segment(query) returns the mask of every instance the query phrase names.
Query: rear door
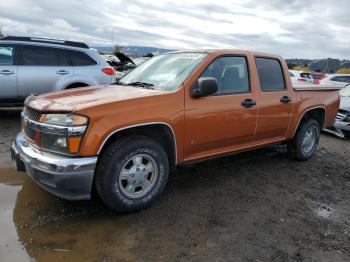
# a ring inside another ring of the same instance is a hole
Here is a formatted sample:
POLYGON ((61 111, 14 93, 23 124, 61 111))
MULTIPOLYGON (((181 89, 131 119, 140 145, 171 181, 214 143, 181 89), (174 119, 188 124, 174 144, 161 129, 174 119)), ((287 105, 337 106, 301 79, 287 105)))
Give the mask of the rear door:
POLYGON ((74 75, 73 77, 75 82, 81 82, 89 85, 104 84, 108 84, 112 83, 112 77, 107 75, 101 71, 102 67, 98 64, 96 60, 86 53, 81 51, 73 50, 66 50, 66 54, 67 54, 69 58, 71 63, 74 67, 74 75))
POLYGON ((284 74, 281 63, 278 59, 263 57, 255 57, 255 62, 258 75, 260 88, 259 101, 258 123, 254 141, 261 141, 261 142, 281 139, 285 137, 290 123, 293 107, 293 91, 291 85, 288 90, 288 86, 286 80, 289 76, 288 73, 284 74))
POLYGON ((69 82, 73 75, 73 69, 67 57, 60 48, 56 48, 43 46, 21 45, 18 61, 19 62, 18 69, 18 92, 20 97, 25 97, 31 94, 41 94, 62 89, 65 85, 65 83, 69 82))
POLYGON ((6 99, 4 100, 13 99, 17 99, 17 66, 15 62, 15 46, 10 44, 0 44, 0 99, 6 99))

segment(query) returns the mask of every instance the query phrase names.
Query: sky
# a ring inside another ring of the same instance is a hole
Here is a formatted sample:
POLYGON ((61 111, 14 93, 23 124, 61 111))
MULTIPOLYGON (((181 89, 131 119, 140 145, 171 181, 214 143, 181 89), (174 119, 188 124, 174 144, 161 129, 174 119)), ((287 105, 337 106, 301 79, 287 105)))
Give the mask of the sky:
POLYGON ((125 45, 149 46, 176 49, 225 48, 244 49, 276 53, 280 54, 286 58, 327 58, 350 59, 350 0, 339 0, 335 2, 329 0, 305 1, 293 0, 263 0, 259 1, 247 0, 243 1, 229 0, 200 0, 180 1, 156 0, 152 1, 138 0, 15 0, 7 1, 3 0, 0 4, 0 26, 5 34, 12 35, 44 37, 83 41, 92 46, 105 46, 113 44, 125 45))

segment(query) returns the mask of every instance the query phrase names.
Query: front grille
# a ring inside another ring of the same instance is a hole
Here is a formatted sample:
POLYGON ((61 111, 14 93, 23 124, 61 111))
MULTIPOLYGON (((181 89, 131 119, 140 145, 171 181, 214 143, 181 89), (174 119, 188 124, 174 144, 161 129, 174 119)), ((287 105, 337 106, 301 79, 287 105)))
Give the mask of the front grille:
MULTIPOLYGON (((42 115, 43 114, 39 112, 28 107, 25 107, 24 110, 24 115, 29 119, 36 122, 39 122, 42 115)), ((34 141, 36 140, 36 131, 29 127, 28 127, 26 123, 24 122, 22 125, 23 131, 26 136, 30 139, 34 141)))
POLYGON ((42 114, 39 112, 27 107, 25 107, 24 110, 25 115, 31 120, 36 121, 34 122, 39 122, 40 119, 42 114))
POLYGON ((35 130, 32 129, 25 124, 23 126, 23 131, 27 137, 34 141, 35 141, 35 130))
POLYGON ((339 110, 339 111, 336 116, 336 120, 340 121, 344 121, 347 120, 350 114, 349 112, 343 110, 339 110))

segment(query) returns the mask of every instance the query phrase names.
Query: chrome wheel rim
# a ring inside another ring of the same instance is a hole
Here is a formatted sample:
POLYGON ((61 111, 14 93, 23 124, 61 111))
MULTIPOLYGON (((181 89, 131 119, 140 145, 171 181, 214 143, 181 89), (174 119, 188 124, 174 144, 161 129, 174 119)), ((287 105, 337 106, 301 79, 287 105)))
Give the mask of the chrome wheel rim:
POLYGON ((316 143, 317 139, 317 133, 318 133, 315 127, 310 127, 306 132, 304 138, 302 142, 302 148, 303 152, 307 154, 311 152, 313 149, 316 143))
POLYGON ((137 154, 126 161, 121 170, 119 174, 118 184, 120 190, 123 195, 129 198, 140 198, 144 196, 152 190, 156 183, 158 176, 158 165, 155 159, 151 155, 145 154, 137 154))

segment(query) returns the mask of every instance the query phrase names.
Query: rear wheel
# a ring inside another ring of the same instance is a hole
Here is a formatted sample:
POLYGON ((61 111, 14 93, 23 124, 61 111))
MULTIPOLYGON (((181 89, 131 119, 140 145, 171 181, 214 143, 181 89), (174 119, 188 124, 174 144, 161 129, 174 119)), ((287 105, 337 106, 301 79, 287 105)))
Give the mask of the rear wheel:
POLYGON ((167 156, 163 148, 156 142, 146 137, 140 136, 130 136, 112 143, 102 154, 96 170, 95 186, 98 194, 102 200, 108 207, 117 212, 134 212, 150 206, 156 199, 164 189, 167 181, 169 170, 169 165, 167 156))
POLYGON ((292 158, 300 160, 307 160, 311 158, 315 154, 319 140, 320 136, 320 126, 318 122, 314 119, 309 119, 302 122, 295 136, 288 146, 288 150, 292 158))

